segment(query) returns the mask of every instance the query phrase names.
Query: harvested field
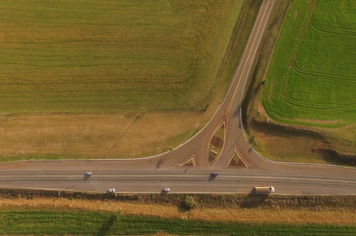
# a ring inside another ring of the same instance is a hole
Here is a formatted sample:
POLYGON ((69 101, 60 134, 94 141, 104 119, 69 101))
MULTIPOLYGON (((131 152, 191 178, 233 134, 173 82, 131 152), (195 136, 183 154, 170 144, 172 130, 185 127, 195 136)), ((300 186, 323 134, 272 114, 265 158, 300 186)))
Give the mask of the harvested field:
POLYGON ((123 1, 107 1, 103 4, 93 0, 82 3, 70 1, 57 1, 50 4, 45 0, 25 1, 15 1, 5 0, 0 3, 0 67, 2 71, 0 78, 0 130, 2 134, 0 144, 0 160, 71 158, 128 158, 148 156, 166 151, 184 142, 207 122, 225 95, 262 1, 205 0, 201 1, 154 0, 149 3, 143 0, 123 1), (139 113, 140 118, 133 122, 139 113))
POLYGON ((23 114, 0 117, 0 128, 1 132, 0 141, 0 161, 6 161, 24 159, 63 159, 67 158, 76 159, 104 158, 130 158, 159 153, 166 151, 173 145, 178 145, 182 140, 186 140, 196 132, 200 126, 204 125, 204 116, 196 112, 176 112, 166 113, 155 112, 142 114, 137 119, 137 113, 82 114, 23 114))
POLYGON ((141 111, 204 110, 209 104, 213 87, 216 82, 218 72, 243 5, 244 1, 218 0, 191 1, 169 0, 158 0, 146 1, 142 0, 118 1, 111 0, 103 2, 92 0, 83 2, 71 1, 56 1, 49 4, 47 0, 23 1, 4 0, 0 4, 0 68, 2 72, 0 76, 0 112, 12 113, 25 112, 64 112, 141 111))

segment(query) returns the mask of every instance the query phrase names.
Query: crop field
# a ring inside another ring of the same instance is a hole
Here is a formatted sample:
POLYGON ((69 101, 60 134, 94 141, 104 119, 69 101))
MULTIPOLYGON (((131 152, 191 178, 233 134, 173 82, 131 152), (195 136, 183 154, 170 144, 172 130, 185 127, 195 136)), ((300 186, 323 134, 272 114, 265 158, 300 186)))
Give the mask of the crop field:
POLYGON ((122 215, 118 212, 94 211, 70 210, 65 211, 47 210, 32 210, 10 210, 0 211, 1 222, 0 223, 0 234, 7 234, 74 235, 131 235, 154 234, 195 235, 304 235, 352 235, 356 230, 355 226, 313 224, 299 225, 277 224, 261 224, 229 223, 213 222, 197 220, 170 219, 148 216, 142 216, 122 215))
POLYGON ((62 191, 60 197, 57 191, 46 190, 0 189, 0 234, 12 235, 16 234, 53 235, 165 235, 169 234, 178 235, 354 235, 356 214, 356 196, 333 196, 329 195, 317 196, 309 196, 275 195, 271 196, 253 195, 219 194, 124 194, 110 195, 98 193, 93 193, 62 191), (191 196, 197 204, 195 208, 188 210, 182 205, 187 196, 191 196))
POLYGON ((356 2, 347 0, 331 1, 319 1, 295 0, 291 7, 272 58, 266 78, 267 83, 263 95, 263 104, 268 115, 279 122, 293 124, 298 124, 325 127, 339 127, 355 123, 356 101, 355 91, 356 87, 356 55, 355 51, 356 45, 356 2))
POLYGON ((57 0, 51 1, 43 0, 25 1, 2 0, 0 6, 0 113, 37 112, 73 112, 140 111, 161 111, 204 110, 209 104, 216 79, 232 34, 242 8, 244 1, 224 0, 194 0, 190 1, 174 0, 115 0, 99 1, 93 0, 83 1, 57 0))

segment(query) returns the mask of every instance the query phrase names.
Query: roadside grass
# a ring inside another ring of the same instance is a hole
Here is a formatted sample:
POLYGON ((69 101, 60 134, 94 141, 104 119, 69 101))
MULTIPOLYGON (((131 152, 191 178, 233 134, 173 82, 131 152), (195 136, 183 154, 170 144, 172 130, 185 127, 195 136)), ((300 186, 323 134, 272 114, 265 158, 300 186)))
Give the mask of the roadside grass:
POLYGON ((72 210, 63 211, 51 210, 11 210, 9 211, 0 211, 0 233, 5 234, 39 234, 62 235, 131 235, 154 234, 161 232, 180 235, 210 235, 214 234, 225 235, 327 235, 340 235, 351 234, 355 232, 356 226, 316 224, 293 225, 272 223, 268 224, 256 224, 225 222, 213 222, 198 220, 168 219, 151 216, 144 216, 122 215, 118 219, 113 212, 72 210))
MULTIPOLYGON (((48 233, 48 229, 44 222, 53 226, 60 224, 71 226, 67 228, 61 230, 72 230, 72 235, 78 226, 86 227, 89 223, 88 228, 96 232, 100 229, 104 228, 104 224, 113 218, 121 220, 113 222, 114 227, 109 228, 120 230, 119 225, 128 223, 122 220, 126 217, 143 218, 142 222, 146 222, 145 218, 158 219, 158 224, 163 221, 168 222, 176 219, 193 221, 193 223, 184 221, 173 223, 181 226, 185 225, 196 228, 195 234, 199 234, 202 220, 205 224, 230 225, 236 226, 249 225, 253 228, 260 225, 281 226, 289 225, 293 228, 308 225, 319 227, 324 225, 347 226, 355 226, 356 214, 356 196, 281 196, 275 195, 271 196, 251 195, 221 194, 173 194, 169 195, 155 194, 120 194, 110 196, 103 194, 62 191, 59 197, 57 191, 24 190, 18 189, 0 189, 0 229, 4 225, 8 225, 8 234, 17 232, 13 225, 22 226, 22 221, 15 221, 16 217, 29 218, 28 222, 24 224, 25 228, 20 230, 32 230, 31 225, 36 225, 41 234, 48 233), (189 211, 182 206, 187 196, 192 196, 197 204, 195 208, 189 211), (10 219, 5 216, 10 212, 10 219), (6 223, 12 219, 12 224, 6 223), (99 216, 97 221, 95 216, 99 216)), ((161 230, 167 233, 175 233, 159 226, 156 230, 161 230)), ((154 228, 155 223, 148 223, 147 228, 154 228)), ((137 220, 138 228, 144 227, 137 220)), ((175 234, 181 234, 186 231, 179 232, 175 234)))
POLYGON ((187 2, 175 0, 156 0, 148 2, 140 0, 126 1, 106 1, 105 4, 94 0, 84 2, 60 1, 49 4, 47 0, 23 1, 4 0, 0 4, 1 35, 0 40, 0 68, 2 72, 0 76, 0 111, 8 113, 29 112, 64 112, 141 111, 204 110, 209 104, 222 60, 227 50, 230 39, 245 1, 213 0, 187 2))
POLYGON ((353 2, 345 11, 344 5, 347 1, 341 0, 336 3, 323 1, 310 1, 300 0, 294 1, 287 17, 279 39, 266 77, 267 81, 263 96, 263 104, 269 116, 278 122, 321 127, 339 127, 355 123, 356 101, 354 97, 354 91, 356 87, 356 70, 354 66, 356 62, 356 57, 352 48, 356 47, 356 36, 355 27, 350 24, 350 11, 356 7, 353 2), (330 16, 338 18, 337 23, 331 23, 330 16))
MULTIPOLYGON (((129 107, 133 111, 115 112, 109 112, 105 104, 93 101, 93 105, 87 106, 88 109, 96 104, 100 104, 100 109, 81 113, 76 112, 70 113, 65 112, 57 113, 32 113, 28 112, 19 114, 0 113, 0 128, 2 132, 0 139, 0 161, 10 161, 32 159, 50 159, 54 158, 65 159, 112 158, 131 158, 149 156, 164 152, 179 145, 191 137, 204 126, 224 97, 234 74, 262 1, 258 0, 233 3, 235 7, 229 10, 234 11, 233 15, 237 14, 236 7, 242 7, 239 20, 228 26, 235 29, 231 37, 225 36, 229 44, 219 69, 214 90, 211 95, 211 99, 207 111, 150 111, 136 110, 135 106, 129 107), (140 113, 140 118, 134 122, 136 115, 140 113), (102 113, 97 111, 103 108, 107 110, 102 113)), ((87 35, 93 38, 93 44, 99 44, 102 37, 120 37, 113 30, 120 26, 110 24, 106 27, 93 25, 94 29, 106 30, 110 33, 102 35, 94 32, 87 35)), ((58 25, 58 27, 85 27, 77 32, 73 29, 67 37, 73 37, 79 32, 86 31, 89 26, 84 25, 96 20, 104 21, 104 16, 99 14, 97 19, 82 19, 80 25, 58 25)), ((2 13, 10 14, 11 7, 17 7, 18 3, 8 1, 9 3, 1 9, 2 13)), ((29 66, 25 73, 38 73, 44 76, 47 70, 55 70, 55 67, 49 67, 45 70, 31 70, 29 66)), ((75 8, 67 13, 75 18, 67 20, 72 21, 78 19, 73 13, 80 11, 91 13, 90 8, 81 10, 75 8)), ((87 67, 89 74, 90 68, 96 72, 89 78, 95 79, 98 74, 111 78, 111 74, 106 74, 96 71, 97 67, 87 67)), ((29 3, 18 6, 17 15, 22 11, 30 12, 35 11, 32 7, 28 11, 24 9, 29 3)), ((75 64, 66 70, 56 70, 69 76, 75 69, 75 64)), ((85 43, 78 43, 78 50, 84 50, 91 42, 85 43)), ((6 47, 4 34, 0 34, 0 46, 6 47)), ((182 7, 181 12, 184 16, 175 16, 182 18, 190 14, 194 15, 195 11, 186 13, 182 7)), ((104 13, 109 5, 105 6, 101 4, 98 11, 104 13)), ((43 41, 56 38, 54 34, 45 39, 35 38, 43 41)), ((107 69, 118 70, 117 66, 109 64, 107 69)), ((46 34, 46 28, 38 28, 40 34, 46 34)), ((26 26, 16 25, 23 28, 20 32, 32 34, 24 30, 26 26)), ((75 3, 62 2, 69 8, 75 3)), ((57 50, 59 56, 66 53, 66 51, 57 50)), ((67 104, 58 105, 58 109, 63 106, 69 106, 75 103, 67 104)), ((110 10, 108 17, 113 14, 117 10, 110 10)), ((133 8, 138 1, 132 1, 133 6, 127 6, 133 8)), ((88 1, 89 4, 100 4, 93 1, 88 1)), ((158 19, 162 16, 158 13, 154 14, 158 19)), ((53 29, 48 29, 48 33, 57 31, 53 29)), ((142 96, 137 89, 137 98, 142 96)), ((219 7, 227 10, 227 6, 223 5, 219 7)), ((168 13, 161 13, 166 17, 170 17, 168 13)), ((131 73, 137 73, 142 66, 131 73)), ((58 5, 46 6, 51 9, 58 5)), ((173 40, 172 44, 177 48, 180 44, 176 45, 173 40)), ((33 17, 38 20, 43 19, 38 16, 33 17)), ((132 35, 140 30, 136 30, 128 35, 132 35)), ((161 11, 165 6, 155 9, 161 11)), ((158 110, 160 104, 154 103, 158 110)), ((38 4, 46 2, 36 0, 38 4)), ((122 27, 130 28, 134 27, 124 25, 122 27)), ((11 103, 2 103, 1 107, 11 103)), ((57 103, 52 108, 57 110, 57 103)), ((129 80, 128 85, 135 84, 129 80)), ((81 70, 77 73, 88 73, 81 70)), ((25 15, 18 19, 26 19, 25 15)), ((18 70, 22 74, 26 70, 18 70)), ((185 3, 177 2, 178 6, 185 3)), ((149 9, 154 10, 154 5, 149 9)), ((198 13, 197 17, 204 13, 198 13)), ((9 31, 10 35, 15 31, 9 31)), ((7 69, 12 65, 6 65, 7 69)), ((167 84, 165 80, 162 86, 167 84)), ((12 66, 22 67, 15 64, 12 66)), ((23 58, 28 55, 24 53, 23 58)), ((106 59, 111 60, 112 56, 106 59)), ((28 52, 25 47, 24 52, 28 52)), ((143 11, 139 8, 138 12, 143 11)), ((13 54, 10 58, 17 55, 13 54)), ((47 64, 52 63, 48 60, 47 64)), ((66 37, 62 35, 57 37, 66 37)), ((29 107, 28 111, 33 109, 29 107)), ((182 25, 184 28, 185 21, 182 25)), ((118 95, 115 91, 113 94, 118 95)), ((57 74, 53 74, 54 78, 57 74)))

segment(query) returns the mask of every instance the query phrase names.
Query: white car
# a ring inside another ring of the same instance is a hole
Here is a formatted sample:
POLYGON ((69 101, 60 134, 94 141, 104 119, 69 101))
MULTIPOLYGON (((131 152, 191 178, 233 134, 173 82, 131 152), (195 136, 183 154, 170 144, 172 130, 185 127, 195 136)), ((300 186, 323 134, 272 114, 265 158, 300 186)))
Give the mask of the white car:
POLYGON ((168 192, 170 191, 170 188, 164 188, 162 191, 167 193, 168 192))
POLYGON ((108 188, 107 193, 115 193, 115 189, 109 189, 108 188))
POLYGON ((92 172, 85 172, 85 176, 91 176, 92 174, 92 172))

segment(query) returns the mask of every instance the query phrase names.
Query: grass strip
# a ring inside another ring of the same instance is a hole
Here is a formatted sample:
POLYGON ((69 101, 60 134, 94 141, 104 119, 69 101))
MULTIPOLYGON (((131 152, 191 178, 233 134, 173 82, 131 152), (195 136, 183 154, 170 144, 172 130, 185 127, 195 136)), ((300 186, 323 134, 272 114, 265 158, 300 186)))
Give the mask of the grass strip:
POLYGON ((166 219, 158 217, 144 216, 121 215, 120 212, 94 211, 70 210, 65 211, 43 210, 13 210, 9 211, 0 211, 0 234, 38 234, 61 235, 69 234, 74 235, 128 235, 155 234, 161 232, 172 234, 185 235, 271 235, 351 235, 356 231, 356 226, 327 225, 323 224, 288 225, 286 224, 257 224, 235 223, 228 223, 201 221, 177 219, 166 219))

